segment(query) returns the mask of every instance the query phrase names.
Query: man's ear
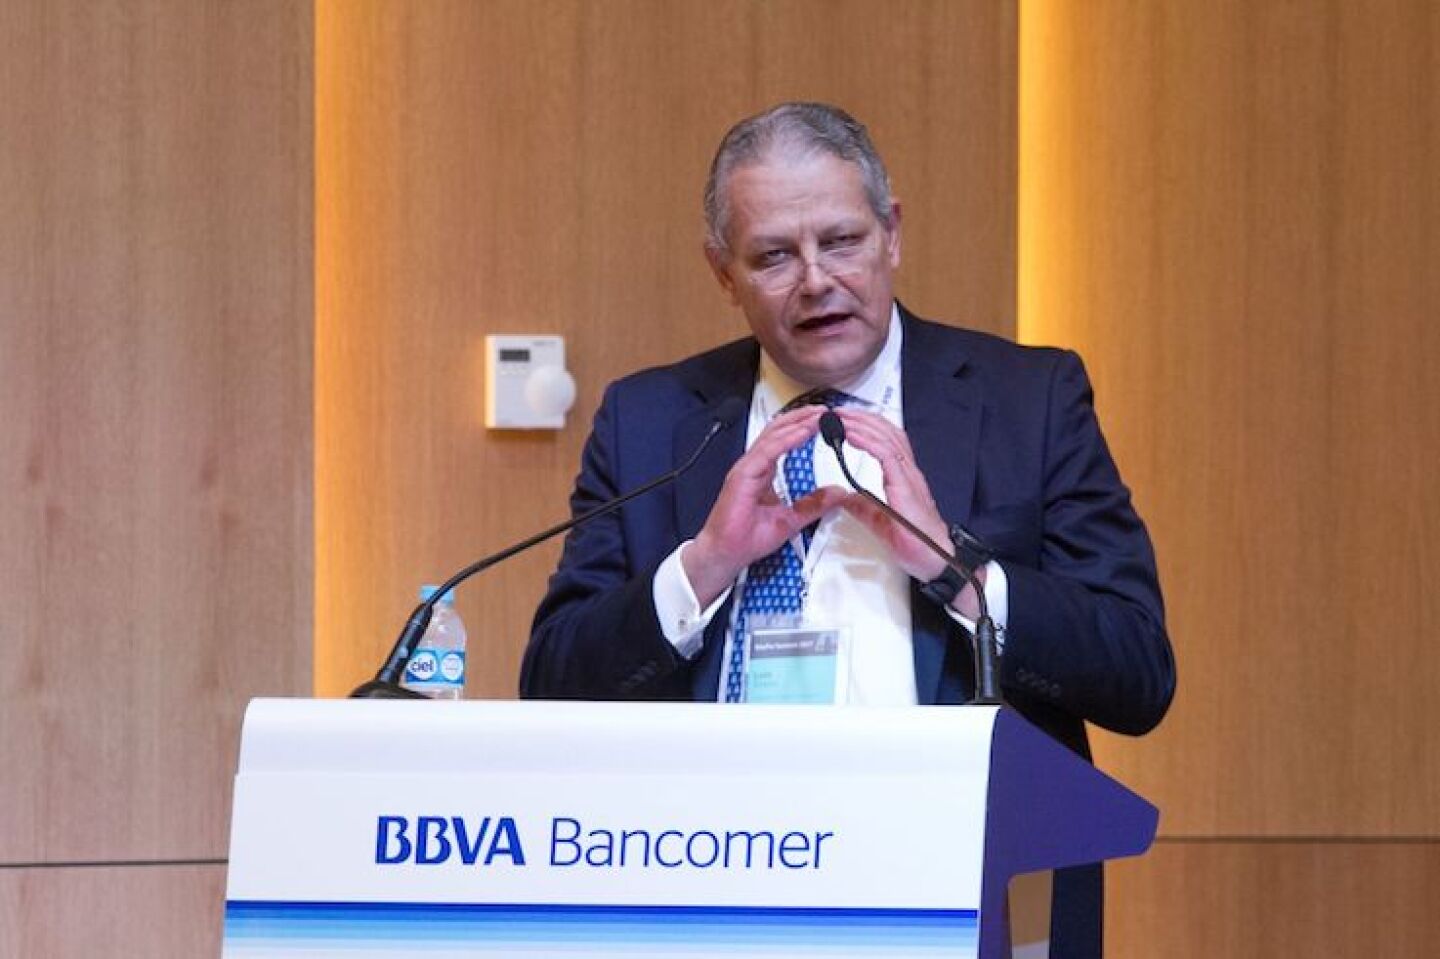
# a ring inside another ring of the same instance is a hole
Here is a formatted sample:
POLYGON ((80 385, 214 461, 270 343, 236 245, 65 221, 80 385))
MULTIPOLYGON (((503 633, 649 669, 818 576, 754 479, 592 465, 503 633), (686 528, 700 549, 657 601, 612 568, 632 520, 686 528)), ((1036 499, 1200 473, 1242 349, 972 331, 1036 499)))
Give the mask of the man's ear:
POLYGON ((704 253, 711 269, 718 282, 727 295, 733 305, 740 305, 736 293, 735 279, 730 275, 729 268, 730 257, 727 252, 716 248, 707 242, 704 246, 704 253))
POLYGON ((901 240, 901 205, 899 199, 893 199, 891 203, 886 252, 890 262, 891 270, 898 268, 900 264, 901 240))

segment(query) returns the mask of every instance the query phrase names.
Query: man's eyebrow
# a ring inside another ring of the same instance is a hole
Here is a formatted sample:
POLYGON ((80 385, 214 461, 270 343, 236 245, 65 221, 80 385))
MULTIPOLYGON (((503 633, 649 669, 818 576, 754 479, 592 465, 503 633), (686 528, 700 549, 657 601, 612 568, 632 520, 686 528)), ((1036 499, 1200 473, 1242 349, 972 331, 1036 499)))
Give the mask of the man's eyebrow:
MULTIPOLYGON (((868 222, 863 216, 838 219, 816 229, 815 235, 819 237, 829 237, 839 234, 863 232, 870 226, 868 222)), ((757 233, 745 239, 741 245, 747 249, 751 249, 792 246, 796 241, 792 234, 783 231, 774 233, 757 233)))
POLYGON ((744 246, 751 248, 781 246, 787 246, 794 242, 792 237, 781 234, 757 234, 746 239, 744 246))

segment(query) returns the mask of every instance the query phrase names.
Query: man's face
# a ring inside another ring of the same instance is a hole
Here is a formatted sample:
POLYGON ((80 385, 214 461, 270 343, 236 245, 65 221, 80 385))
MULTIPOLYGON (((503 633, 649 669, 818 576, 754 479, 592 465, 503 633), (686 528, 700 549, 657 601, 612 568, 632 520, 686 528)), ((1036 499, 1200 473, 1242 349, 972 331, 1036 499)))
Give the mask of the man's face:
POLYGON ((729 212, 725 251, 707 251, 718 281, 742 311, 761 346, 785 373, 809 388, 838 384, 858 375, 871 364, 885 343, 893 300, 893 277, 900 260, 899 209, 895 204, 889 225, 880 222, 868 204, 859 167, 824 152, 801 157, 779 155, 735 169, 721 187, 728 192, 729 212))

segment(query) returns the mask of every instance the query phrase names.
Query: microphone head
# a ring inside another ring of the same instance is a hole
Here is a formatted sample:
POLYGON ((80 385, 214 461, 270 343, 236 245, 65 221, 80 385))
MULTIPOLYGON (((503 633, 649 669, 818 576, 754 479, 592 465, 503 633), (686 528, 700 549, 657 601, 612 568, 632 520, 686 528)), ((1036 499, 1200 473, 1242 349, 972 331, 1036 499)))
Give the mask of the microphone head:
POLYGON ((828 410, 820 416, 819 425, 821 435, 825 443, 833 449, 839 450, 845 439, 845 429, 842 419, 832 410, 828 410))
POLYGON ((719 424, 721 429, 728 428, 741 418, 748 408, 747 402, 736 396, 732 395, 720 403, 715 410, 714 419, 719 424))

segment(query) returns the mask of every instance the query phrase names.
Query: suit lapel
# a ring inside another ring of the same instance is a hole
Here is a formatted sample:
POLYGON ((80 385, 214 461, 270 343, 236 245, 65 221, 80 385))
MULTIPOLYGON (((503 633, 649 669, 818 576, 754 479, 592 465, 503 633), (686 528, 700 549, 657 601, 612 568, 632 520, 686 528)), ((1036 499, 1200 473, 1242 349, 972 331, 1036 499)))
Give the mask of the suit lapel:
MULTIPOLYGON (((915 454, 917 464, 927 478, 941 515, 949 522, 966 524, 969 517, 975 487, 982 404, 981 389, 974 378, 961 375, 968 361, 957 337, 947 335, 944 328, 920 321, 902 309, 904 336, 902 348, 902 379, 905 429, 915 454)), ((944 613, 912 589, 912 631, 918 700, 923 704, 937 703, 946 649, 953 635, 953 623, 944 613)))
MULTIPOLYGON (((728 470, 743 452, 746 425, 742 418, 741 422, 732 425, 714 439, 711 445, 687 474, 678 479, 675 497, 675 519, 677 538, 682 541, 693 538, 701 528, 719 494, 728 470)), ((711 404, 688 414, 677 423, 674 434, 675 467, 681 465, 701 443, 714 421, 718 404, 711 404)))
MULTIPOLYGON (((758 368, 758 345, 751 340, 739 343, 714 357, 712 363, 687 371, 686 379, 699 405, 678 419, 673 432, 673 465, 678 467, 693 453, 711 427, 721 406, 732 397, 742 402, 741 410, 748 411, 758 368)), ((743 411, 738 420, 727 427, 688 473, 678 479, 675 494, 675 525, 678 541, 693 538, 703 525, 719 493, 728 470, 744 452, 747 422, 743 411)))

